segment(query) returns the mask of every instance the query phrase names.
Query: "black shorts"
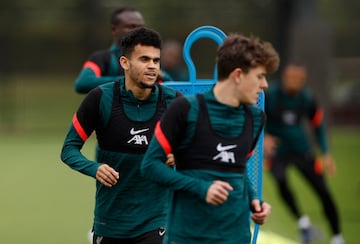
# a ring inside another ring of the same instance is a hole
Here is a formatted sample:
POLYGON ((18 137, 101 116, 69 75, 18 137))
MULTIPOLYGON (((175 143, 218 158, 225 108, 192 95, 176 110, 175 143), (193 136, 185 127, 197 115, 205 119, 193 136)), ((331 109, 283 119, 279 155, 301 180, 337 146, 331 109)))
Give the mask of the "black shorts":
POLYGON ((99 236, 95 234, 93 236, 93 244, 162 244, 163 238, 165 234, 165 228, 159 228, 159 229, 145 233, 137 237, 131 238, 121 239, 123 238, 111 238, 107 237, 99 236))

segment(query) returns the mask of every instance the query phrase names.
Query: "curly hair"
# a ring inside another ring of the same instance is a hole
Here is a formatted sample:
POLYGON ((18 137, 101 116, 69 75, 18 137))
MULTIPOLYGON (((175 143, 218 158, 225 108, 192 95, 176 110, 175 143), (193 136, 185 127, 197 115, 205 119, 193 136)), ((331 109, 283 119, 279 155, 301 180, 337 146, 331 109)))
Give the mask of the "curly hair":
POLYGON ((218 72, 218 79, 221 80, 225 79, 235 68, 240 68, 246 73, 252 68, 260 66, 264 66, 267 72, 270 73, 274 72, 278 69, 280 60, 277 51, 273 47, 271 43, 261 40, 257 37, 253 36, 248 37, 238 34, 230 34, 219 47, 217 51, 217 55, 216 60, 218 72))
POLYGON ((136 45, 151 46, 156 48, 161 49, 162 43, 161 37, 159 33, 155 31, 148 28, 143 27, 139 27, 127 33, 121 42, 121 46, 123 53, 124 56, 129 57, 133 51, 136 45))

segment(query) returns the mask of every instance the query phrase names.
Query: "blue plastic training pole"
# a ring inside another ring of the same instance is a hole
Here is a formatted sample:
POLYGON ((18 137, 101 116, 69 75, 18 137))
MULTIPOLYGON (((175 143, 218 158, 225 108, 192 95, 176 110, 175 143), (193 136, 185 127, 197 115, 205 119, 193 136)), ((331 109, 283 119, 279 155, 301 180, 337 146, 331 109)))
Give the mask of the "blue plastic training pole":
MULTIPOLYGON (((194 42, 202 38, 209 38, 214 40, 219 45, 221 45, 226 37, 226 34, 218 28, 211 26, 201 26, 192 31, 188 36, 185 41, 183 49, 183 56, 189 72, 189 81, 180 81, 164 82, 163 84, 178 90, 184 95, 188 95, 202 93, 206 90, 210 89, 213 86, 217 79, 217 68, 215 65, 213 79, 204 79, 198 80, 195 67, 190 55, 190 50, 194 42)), ((247 164, 247 173, 253 186, 257 189, 259 199, 262 199, 262 175, 263 153, 263 131, 255 148, 255 152, 249 160, 247 164)), ((259 225, 255 224, 252 239, 252 244, 256 244, 259 229, 259 225)), ((262 92, 256 104, 264 111, 264 95, 262 92)))

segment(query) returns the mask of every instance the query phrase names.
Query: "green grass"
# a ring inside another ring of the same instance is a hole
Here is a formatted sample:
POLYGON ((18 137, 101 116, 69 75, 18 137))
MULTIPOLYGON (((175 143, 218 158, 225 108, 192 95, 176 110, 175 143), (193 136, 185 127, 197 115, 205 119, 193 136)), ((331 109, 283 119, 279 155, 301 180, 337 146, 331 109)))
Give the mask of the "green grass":
MULTIPOLYGON (((51 244, 62 243, 87 244, 86 235, 92 224, 94 197, 94 180, 72 170, 60 161, 60 152, 64 137, 73 115, 83 96, 75 94, 72 86, 74 77, 39 77, 29 79, 25 77, 13 77, 12 87, 6 87, 12 96, 2 97, 0 111, 7 116, 1 117, 0 131, 1 165, 0 190, 0 230, 2 242, 7 243, 51 244), (10 109, 15 109, 12 114, 10 109)), ((358 177, 359 168, 357 164, 359 156, 360 140, 360 128, 332 128, 331 133, 333 155, 337 162, 337 175, 327 179, 339 207, 342 227, 347 243, 358 243, 357 232, 360 228, 360 211, 358 206, 360 202, 360 181, 358 177)), ((274 232, 292 239, 297 240, 298 236, 295 222, 289 215, 285 207, 278 197, 273 181, 265 171, 264 178, 264 198, 272 204, 272 214, 267 224, 260 229, 274 232)), ((297 190, 297 197, 304 211, 311 217, 313 222, 324 234, 324 240, 316 243, 321 244, 329 243, 329 231, 318 200, 296 171, 291 170, 291 183, 297 190)), ((93 157, 95 140, 92 136, 83 151, 88 157, 93 157)))
MULTIPOLYGON (((94 183, 91 179, 71 170, 61 162, 59 156, 62 143, 62 136, 58 133, 51 135, 39 135, 23 133, 12 135, 1 136, 0 144, 1 150, 2 174, 0 181, 0 190, 1 194, 0 209, 1 220, 0 225, 2 240, 7 243, 86 243, 85 235, 91 226, 93 199, 93 189, 94 183)), ((94 147, 88 149, 90 158, 94 147)))

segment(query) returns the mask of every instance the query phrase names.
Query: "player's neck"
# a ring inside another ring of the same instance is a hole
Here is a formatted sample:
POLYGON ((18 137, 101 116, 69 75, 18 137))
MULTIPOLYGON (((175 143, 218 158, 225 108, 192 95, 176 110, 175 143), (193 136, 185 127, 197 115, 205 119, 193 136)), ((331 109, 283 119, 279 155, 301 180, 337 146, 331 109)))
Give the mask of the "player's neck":
POLYGON ((230 82, 222 81, 218 82, 217 82, 213 89, 214 95, 214 96, 218 102, 232 107, 236 107, 240 106, 240 102, 237 98, 235 94, 235 88, 234 90, 230 82))
POLYGON ((125 88, 128 92, 130 90, 136 99, 141 100, 145 100, 150 96, 152 89, 153 88, 144 88, 140 87, 134 83, 128 82, 130 83, 125 82, 125 88))

